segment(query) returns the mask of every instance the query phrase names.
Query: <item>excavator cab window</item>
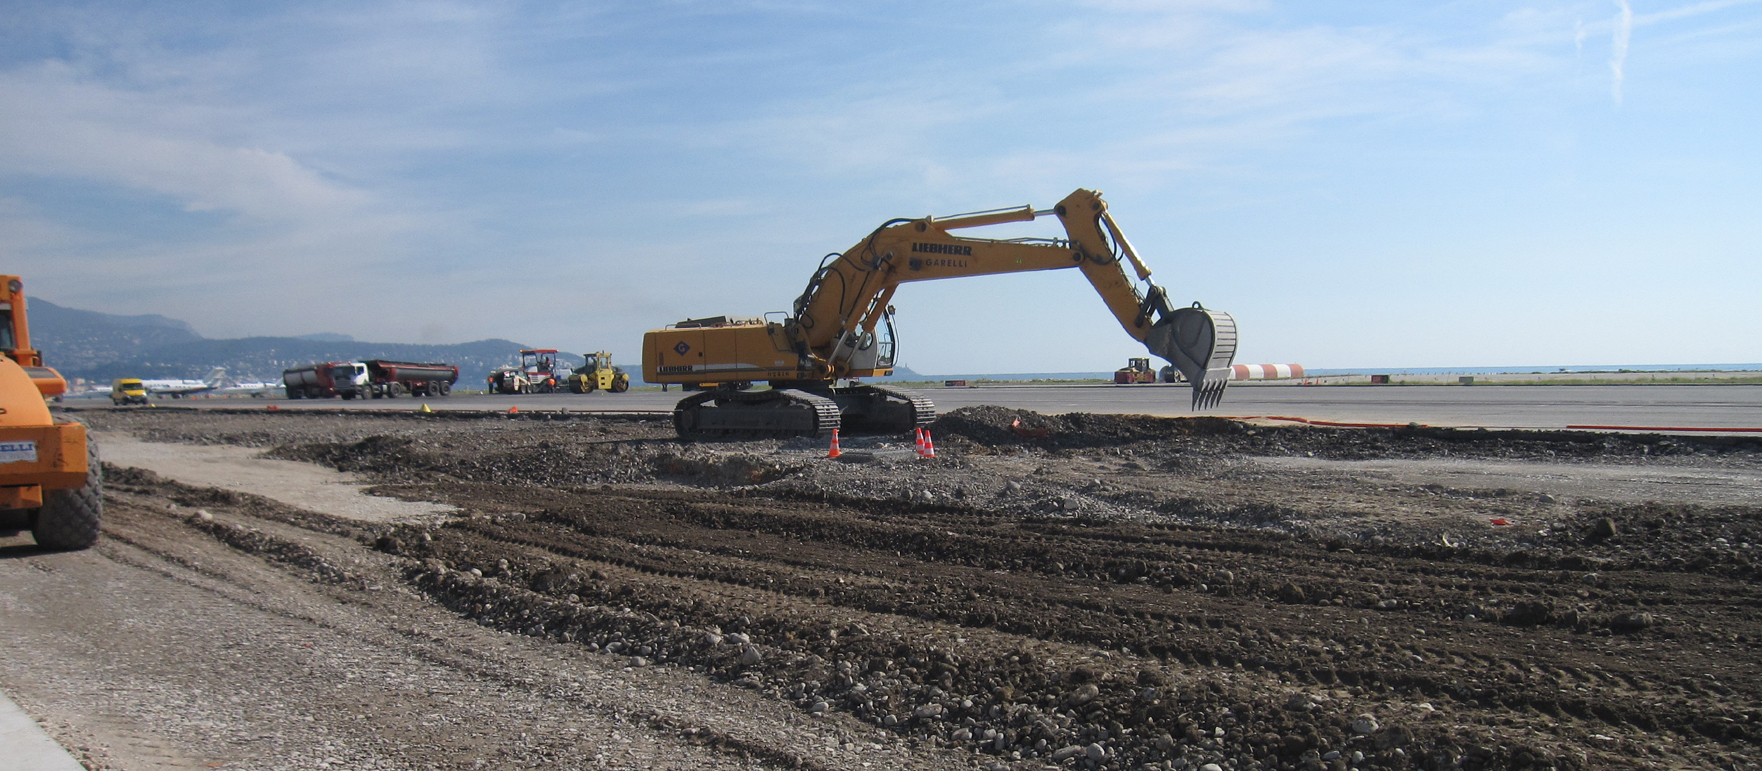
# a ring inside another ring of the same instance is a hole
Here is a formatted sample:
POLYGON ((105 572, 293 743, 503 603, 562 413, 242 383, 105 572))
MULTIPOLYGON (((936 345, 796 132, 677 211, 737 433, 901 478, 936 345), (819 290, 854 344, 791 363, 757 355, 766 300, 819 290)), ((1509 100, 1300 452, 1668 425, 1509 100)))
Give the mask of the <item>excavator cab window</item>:
POLYGON ((883 314, 883 323, 877 326, 875 343, 880 346, 876 366, 880 368, 892 368, 894 364, 894 359, 896 347, 895 331, 892 312, 883 314))

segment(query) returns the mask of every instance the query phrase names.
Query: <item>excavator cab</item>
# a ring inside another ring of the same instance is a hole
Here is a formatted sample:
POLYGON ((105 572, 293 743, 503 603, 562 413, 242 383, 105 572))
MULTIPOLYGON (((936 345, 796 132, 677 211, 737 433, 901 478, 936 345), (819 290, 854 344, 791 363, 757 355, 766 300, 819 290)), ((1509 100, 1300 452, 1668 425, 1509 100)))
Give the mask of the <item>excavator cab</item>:
POLYGON ((884 373, 894 367, 894 355, 896 347, 892 308, 888 308, 874 330, 860 329, 841 340, 837 350, 840 355, 835 359, 854 371, 878 371, 884 373))

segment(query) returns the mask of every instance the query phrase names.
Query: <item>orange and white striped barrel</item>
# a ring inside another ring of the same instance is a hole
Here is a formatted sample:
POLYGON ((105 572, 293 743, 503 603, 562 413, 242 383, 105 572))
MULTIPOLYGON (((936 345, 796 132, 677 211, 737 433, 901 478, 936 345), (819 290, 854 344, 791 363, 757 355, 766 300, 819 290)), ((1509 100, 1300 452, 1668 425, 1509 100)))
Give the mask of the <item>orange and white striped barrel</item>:
POLYGON ((1232 380, 1241 380, 1274 379, 1299 378, 1304 377, 1304 368, 1298 364, 1234 364, 1233 368, 1232 380))

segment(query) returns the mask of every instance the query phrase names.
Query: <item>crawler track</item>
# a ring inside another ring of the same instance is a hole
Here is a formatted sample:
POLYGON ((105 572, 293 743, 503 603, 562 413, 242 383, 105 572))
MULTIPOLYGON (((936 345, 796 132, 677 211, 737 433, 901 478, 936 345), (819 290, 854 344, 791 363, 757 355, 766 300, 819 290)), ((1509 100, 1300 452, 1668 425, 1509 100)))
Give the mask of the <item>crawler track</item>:
POLYGON ((840 425, 839 407, 832 399, 800 390, 780 389, 767 391, 714 390, 688 397, 677 405, 673 414, 675 427, 679 437, 687 441, 710 438, 747 439, 799 436, 819 437, 828 436, 840 425))
POLYGON ((764 439, 794 437, 824 438, 840 427, 848 433, 903 434, 931 424, 937 417, 934 403, 926 397, 900 389, 866 385, 831 390, 829 396, 796 389, 757 391, 714 390, 681 399, 672 414, 677 435, 686 442, 701 439, 764 439))

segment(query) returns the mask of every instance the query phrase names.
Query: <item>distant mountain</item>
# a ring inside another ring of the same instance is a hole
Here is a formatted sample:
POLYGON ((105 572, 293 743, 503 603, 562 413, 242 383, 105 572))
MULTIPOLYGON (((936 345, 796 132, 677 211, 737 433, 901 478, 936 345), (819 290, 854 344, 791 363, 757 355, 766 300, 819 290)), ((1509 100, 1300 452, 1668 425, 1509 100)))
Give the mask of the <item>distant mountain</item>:
POLYGON ((443 362, 459 366, 461 387, 481 385, 490 370, 516 359, 524 344, 496 338, 452 345, 426 345, 360 342, 345 334, 323 333, 298 337, 202 338, 188 323, 158 315, 124 316, 68 308, 31 297, 28 307, 32 343, 43 352, 46 363, 70 378, 80 378, 101 383, 124 377, 161 378, 200 378, 216 366, 225 367, 232 380, 278 382, 284 369, 325 361, 345 361, 378 358, 410 361, 443 362))
POLYGON ((64 307, 39 298, 27 298, 27 308, 32 344, 44 352, 49 364, 62 370, 64 374, 122 360, 162 346, 198 341, 204 339, 186 322, 159 315, 122 316, 64 307))

